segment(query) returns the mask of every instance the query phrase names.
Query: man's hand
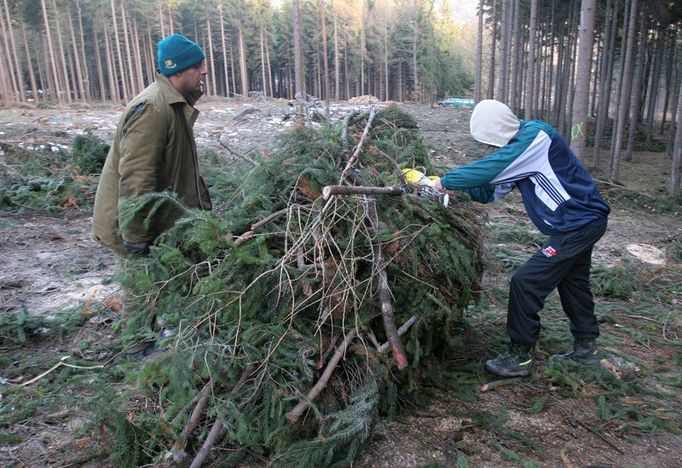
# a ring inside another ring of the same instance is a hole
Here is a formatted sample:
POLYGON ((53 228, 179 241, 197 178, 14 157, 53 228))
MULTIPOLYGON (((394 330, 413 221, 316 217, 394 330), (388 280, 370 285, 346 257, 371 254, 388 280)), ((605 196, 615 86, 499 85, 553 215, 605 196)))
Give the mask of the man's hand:
POLYGON ((123 246, 126 252, 134 256, 147 256, 149 253, 149 244, 145 243, 131 243, 125 240, 123 242, 123 246))

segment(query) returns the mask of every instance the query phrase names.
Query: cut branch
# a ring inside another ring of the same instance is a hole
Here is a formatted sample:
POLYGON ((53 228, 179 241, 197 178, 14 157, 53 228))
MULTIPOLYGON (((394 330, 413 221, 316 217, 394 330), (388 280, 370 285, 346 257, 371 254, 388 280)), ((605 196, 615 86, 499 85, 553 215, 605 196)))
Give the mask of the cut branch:
POLYGON ((355 195, 359 194, 370 195, 401 195, 410 191, 410 187, 406 185, 396 186, 398 187, 384 187, 362 186, 331 185, 323 187, 323 199, 328 200, 331 196, 338 195, 355 195))
POLYGON ((255 230, 264 226, 275 220, 288 212, 289 208, 285 208, 274 213, 259 221, 254 223, 250 226, 250 230, 245 232, 239 236, 234 239, 234 242, 237 247, 242 245, 255 236, 255 230))
POLYGON ((356 165, 365 143, 368 137, 370 128, 371 128, 374 118, 376 114, 376 109, 372 107, 366 124, 361 138, 357 145, 353 154, 347 163, 344 169, 340 178, 340 183, 342 183, 346 177, 349 171, 356 165))
POLYGON ((204 443, 190 465, 190 468, 197 468, 201 466, 216 442, 222 438, 226 431, 226 428, 223 422, 226 415, 226 411, 221 410, 218 414, 214 423, 204 443))
POLYGON ((182 451, 186 446, 189 436, 197 425, 206 406, 213 389, 213 381, 211 379, 203 388, 198 395, 197 403, 192 412, 188 422, 175 444, 175 448, 182 451))
POLYGON ((343 126, 341 135, 342 151, 342 156, 345 157, 348 152, 348 129, 352 118, 360 113, 357 111, 353 111, 346 115, 343 121, 343 126))
POLYGON ((308 393, 305 399, 301 399, 297 405, 285 416, 287 420, 293 423, 297 422, 300 417, 310 404, 321 392, 327 384, 334 370, 345 353, 347 348, 355 337, 357 333, 356 329, 352 329, 346 336, 335 352, 317 383, 312 388, 308 393))
POLYGON ((380 242, 375 238, 378 234, 379 224, 378 216, 376 206, 376 199, 368 198, 365 205, 367 216, 371 224, 374 231, 374 239, 372 243, 373 262, 378 274, 378 293, 381 306, 382 316, 385 330, 392 352, 394 359, 399 370, 403 370, 409 365, 404 348, 402 344, 397 329, 391 299, 391 294, 388 282, 380 242))
MULTIPOLYGON (((397 330, 398 337, 404 335, 417 320, 417 317, 413 315, 397 330)), ((379 353, 383 353, 387 351, 390 345, 390 342, 387 342, 379 346, 377 350, 379 353)))

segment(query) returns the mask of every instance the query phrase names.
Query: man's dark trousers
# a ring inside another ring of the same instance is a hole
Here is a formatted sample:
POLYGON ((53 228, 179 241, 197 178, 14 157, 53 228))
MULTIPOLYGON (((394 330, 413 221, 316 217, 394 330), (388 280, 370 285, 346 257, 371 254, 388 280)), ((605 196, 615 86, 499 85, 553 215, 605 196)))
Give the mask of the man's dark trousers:
POLYGON ((539 313, 543 307, 546 297, 557 287, 563 309, 571 323, 571 332, 576 339, 595 339, 599 334, 598 324, 594 313, 594 304, 589 282, 593 246, 602 236, 606 229, 606 221, 602 223, 592 223, 578 230, 551 237, 548 243, 534 254, 512 277, 510 288, 507 323, 507 333, 513 342, 521 345, 532 346, 537 341, 541 327, 539 313))

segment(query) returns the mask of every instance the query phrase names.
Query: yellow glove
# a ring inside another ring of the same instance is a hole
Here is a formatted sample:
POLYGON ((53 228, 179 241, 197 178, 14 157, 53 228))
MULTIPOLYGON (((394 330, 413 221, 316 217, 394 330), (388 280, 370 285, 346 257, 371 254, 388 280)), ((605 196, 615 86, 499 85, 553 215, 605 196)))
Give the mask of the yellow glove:
POLYGON ((406 168, 402 170, 404 175, 407 182, 411 184, 418 185, 423 185, 431 187, 435 187, 435 180, 439 178, 436 176, 432 176, 428 177, 423 173, 415 169, 410 168, 406 168))

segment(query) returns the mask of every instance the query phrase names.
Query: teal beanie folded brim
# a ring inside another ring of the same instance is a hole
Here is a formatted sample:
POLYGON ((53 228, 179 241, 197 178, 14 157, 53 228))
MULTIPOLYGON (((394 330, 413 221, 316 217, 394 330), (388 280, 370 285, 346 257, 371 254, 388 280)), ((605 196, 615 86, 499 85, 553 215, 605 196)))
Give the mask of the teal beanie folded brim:
POLYGON ((159 42, 157 55, 159 70, 164 76, 170 76, 183 71, 198 64, 205 59, 205 55, 201 47, 181 34, 172 34, 159 42))

